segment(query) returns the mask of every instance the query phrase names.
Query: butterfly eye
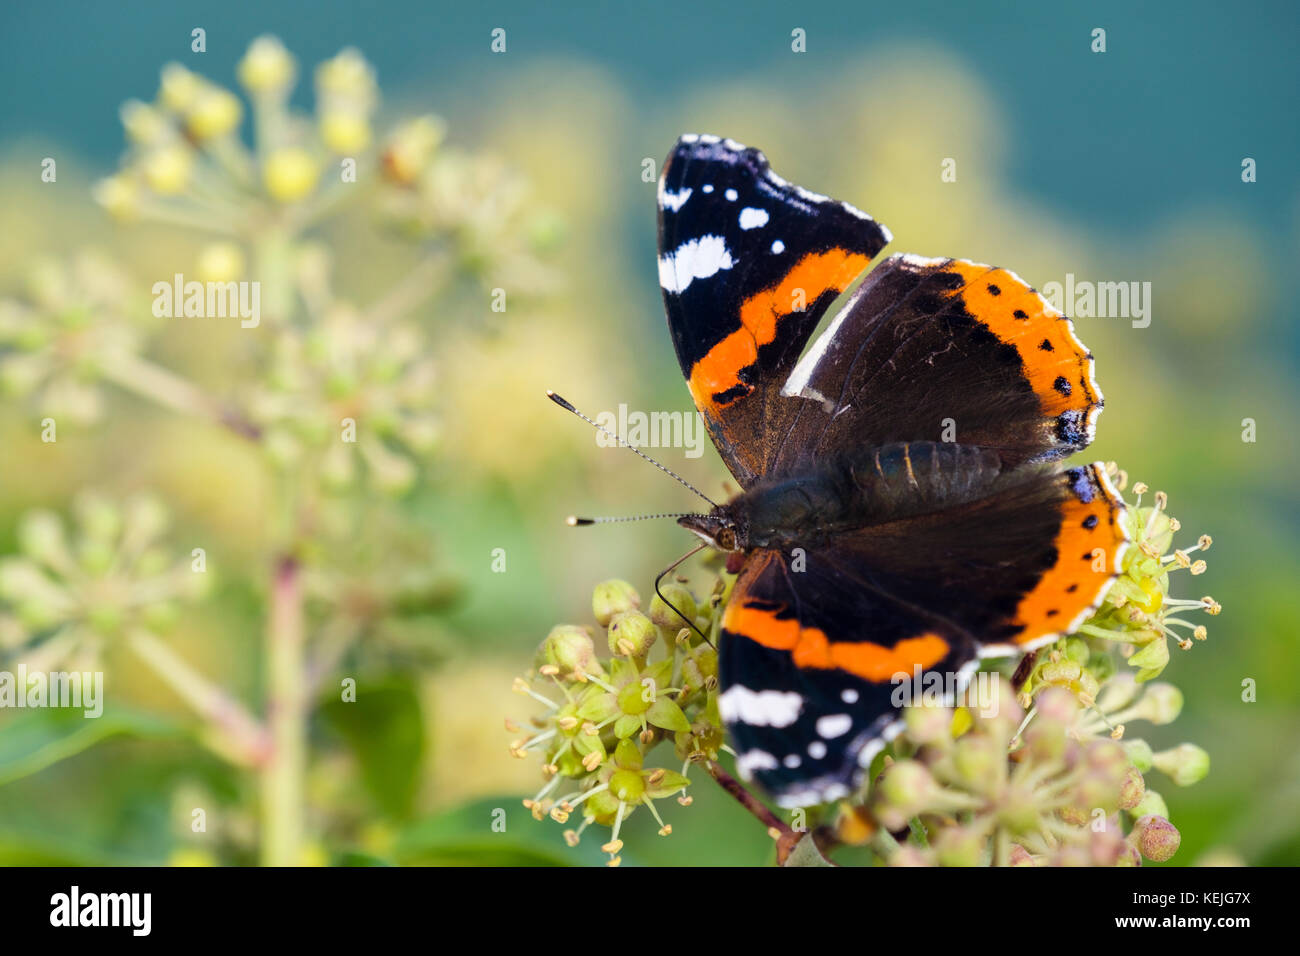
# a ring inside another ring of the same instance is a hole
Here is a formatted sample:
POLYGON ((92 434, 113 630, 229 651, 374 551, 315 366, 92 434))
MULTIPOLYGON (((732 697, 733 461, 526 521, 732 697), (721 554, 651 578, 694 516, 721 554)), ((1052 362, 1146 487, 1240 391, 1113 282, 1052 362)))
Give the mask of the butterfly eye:
POLYGON ((736 549, 736 537, 733 529, 724 527, 718 533, 715 540, 719 547, 723 550, 728 551, 732 551, 736 549))

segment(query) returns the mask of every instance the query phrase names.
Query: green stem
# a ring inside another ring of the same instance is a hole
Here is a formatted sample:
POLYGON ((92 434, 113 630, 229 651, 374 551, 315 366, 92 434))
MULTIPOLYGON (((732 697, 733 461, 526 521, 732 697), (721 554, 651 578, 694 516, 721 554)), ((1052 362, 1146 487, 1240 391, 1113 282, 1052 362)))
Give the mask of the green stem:
POLYGON ((244 438, 255 441, 260 438, 260 429, 237 411, 223 404, 205 393, 189 381, 156 364, 129 353, 119 353, 105 358, 100 367, 102 374, 120 387, 174 411, 212 421, 229 429, 244 438))
POLYGON ((268 866, 294 866, 300 863, 303 838, 304 782, 306 767, 306 716, 303 602, 300 569, 294 557, 284 556, 278 562, 275 570, 266 638, 267 683, 268 687, 267 715, 272 747, 270 758, 263 767, 261 783, 262 807, 262 864, 268 866))
POLYGON ((365 324, 372 326, 381 326, 408 315, 435 294, 444 283, 451 268, 451 259, 446 250, 439 247, 416 263, 404 277, 394 284, 386 295, 367 309, 365 315, 365 324))
POLYGON ((208 745, 225 758, 238 765, 250 767, 259 765, 268 755, 268 742, 265 728, 236 700, 193 668, 164 642, 148 631, 137 629, 128 636, 127 643, 131 650, 175 693, 208 724, 208 745))

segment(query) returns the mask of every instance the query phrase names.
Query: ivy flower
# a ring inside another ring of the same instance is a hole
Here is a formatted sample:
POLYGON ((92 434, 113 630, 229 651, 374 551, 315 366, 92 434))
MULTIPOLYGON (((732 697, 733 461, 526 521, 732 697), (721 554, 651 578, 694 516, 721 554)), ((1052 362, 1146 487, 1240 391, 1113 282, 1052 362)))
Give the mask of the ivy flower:
POLYGON ((128 280, 114 265, 97 255, 84 253, 67 262, 44 260, 30 273, 25 297, 0 299, 0 391, 30 399, 41 414, 82 424, 94 423, 103 416, 104 404, 101 382, 130 375, 129 364, 143 347, 149 326, 138 316, 150 316, 147 304, 132 293, 128 280))
POLYGON ((42 509, 26 513, 18 524, 19 554, 0 558, 0 618, 9 651, 25 655, 29 665, 48 669, 76 654, 97 655, 104 642, 122 637, 152 642, 152 635, 167 631, 177 620, 181 603, 202 597, 210 583, 205 561, 198 569, 189 553, 179 559, 160 543, 170 521, 158 499, 142 495, 119 506, 95 494, 82 494, 75 503, 75 525, 70 528, 57 514, 42 509))
POLYGON ((1180 522, 1166 513, 1168 498, 1164 492, 1155 492, 1153 505, 1143 506, 1142 500, 1148 489, 1141 481, 1134 486, 1138 501, 1125 512, 1124 521, 1134 544, 1125 552, 1123 572, 1111 587, 1100 609, 1076 631, 1079 635, 1119 644, 1129 665, 1137 669, 1139 682, 1157 678, 1169 662, 1169 641, 1186 650, 1209 636, 1206 626, 1186 619, 1183 614, 1199 610, 1214 617, 1223 609, 1211 596, 1197 600, 1176 598, 1170 595, 1170 575, 1181 571, 1197 577, 1207 569, 1206 562, 1191 555, 1209 550, 1212 541, 1209 535, 1201 535, 1193 547, 1173 548, 1174 535, 1182 528, 1180 522))

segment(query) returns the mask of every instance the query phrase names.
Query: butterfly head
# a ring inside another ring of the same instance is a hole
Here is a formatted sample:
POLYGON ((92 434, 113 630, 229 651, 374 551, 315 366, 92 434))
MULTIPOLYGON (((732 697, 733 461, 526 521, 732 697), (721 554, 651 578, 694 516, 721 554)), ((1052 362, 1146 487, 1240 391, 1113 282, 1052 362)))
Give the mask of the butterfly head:
POLYGON ((687 515, 678 518, 678 524, 696 534, 712 547, 725 552, 743 551, 746 546, 744 529, 727 507, 723 504, 707 514, 687 515))

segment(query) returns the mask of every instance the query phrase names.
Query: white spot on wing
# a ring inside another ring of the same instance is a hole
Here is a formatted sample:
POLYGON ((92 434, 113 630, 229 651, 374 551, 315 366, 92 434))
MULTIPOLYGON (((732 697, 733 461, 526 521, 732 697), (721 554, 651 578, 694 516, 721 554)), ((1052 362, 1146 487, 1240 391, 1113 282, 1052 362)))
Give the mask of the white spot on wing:
POLYGON ((827 747, 822 741, 814 741, 808 745, 807 749, 810 756, 817 760, 823 759, 827 753, 827 747))
POLYGON ((694 280, 709 278, 721 270, 730 269, 735 263, 722 236, 708 235, 685 242, 672 252, 659 258, 659 274, 661 287, 669 292, 682 293, 694 280))
POLYGON ((755 691, 740 685, 734 685, 718 698, 719 710, 724 721, 739 722, 754 726, 784 727, 793 724, 797 719, 803 704, 802 696, 795 692, 784 692, 771 690, 755 691))
POLYGON ((746 207, 741 210, 739 217, 739 225, 742 230, 748 230, 761 227, 767 224, 770 218, 768 212, 762 209, 751 207, 746 207))
POLYGON ((660 203, 662 207, 673 212, 678 212, 688 199, 689 199, 693 192, 693 188, 687 187, 675 193, 671 192, 663 191, 660 197, 660 203))
POLYGON ((852 728, 852 718, 847 714, 825 715, 816 721, 817 734, 825 739, 832 739, 842 736, 852 728))
POLYGON ((738 197, 738 192, 733 188, 729 188, 724 193, 725 198, 729 201, 736 201, 738 197))
POLYGON ((785 251, 785 245, 783 241, 777 238, 771 245, 771 252, 774 254, 779 254, 785 251))
POLYGON ((849 688, 842 691, 840 696, 843 702, 847 704, 855 704, 859 699, 859 692, 855 689, 849 688))
POLYGON ((738 756, 736 762, 737 770, 745 779, 749 779, 755 770, 776 769, 778 764, 775 758, 767 752, 759 750, 750 750, 738 756))

